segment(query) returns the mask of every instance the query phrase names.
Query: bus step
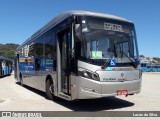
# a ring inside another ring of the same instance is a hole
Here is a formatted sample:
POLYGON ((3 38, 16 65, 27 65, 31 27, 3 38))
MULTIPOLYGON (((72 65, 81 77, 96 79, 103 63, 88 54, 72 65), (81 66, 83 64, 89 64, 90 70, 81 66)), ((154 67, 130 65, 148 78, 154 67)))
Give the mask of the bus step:
POLYGON ((67 95, 63 93, 59 93, 58 95, 59 97, 67 100, 71 100, 71 96, 67 95))

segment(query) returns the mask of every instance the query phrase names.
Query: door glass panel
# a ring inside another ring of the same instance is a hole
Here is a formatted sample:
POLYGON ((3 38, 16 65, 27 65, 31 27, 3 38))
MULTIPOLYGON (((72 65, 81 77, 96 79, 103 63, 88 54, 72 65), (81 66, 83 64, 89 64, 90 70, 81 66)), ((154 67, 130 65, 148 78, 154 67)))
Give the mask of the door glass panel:
POLYGON ((70 35, 70 31, 68 30, 66 30, 59 34, 60 42, 60 46, 61 62, 61 80, 62 92, 68 94, 69 94, 70 90, 69 89, 69 83, 70 85, 69 81, 70 77, 69 79, 70 69, 69 62, 70 42, 70 37, 71 39, 70 35))

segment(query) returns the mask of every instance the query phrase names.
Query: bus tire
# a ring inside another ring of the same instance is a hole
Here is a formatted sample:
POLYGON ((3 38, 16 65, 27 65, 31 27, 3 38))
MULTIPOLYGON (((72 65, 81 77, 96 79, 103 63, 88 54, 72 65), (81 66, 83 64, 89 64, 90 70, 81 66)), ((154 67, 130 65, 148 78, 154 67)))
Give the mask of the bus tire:
POLYGON ((46 98, 50 100, 57 100, 57 97, 53 95, 55 94, 53 92, 52 94, 50 90, 51 88, 52 84, 53 85, 52 79, 51 81, 51 78, 48 78, 46 82, 46 98))
POLYGON ((4 76, 4 69, 2 72, 2 76, 4 76))
POLYGON ((20 73, 20 85, 23 86, 24 86, 22 76, 20 73))

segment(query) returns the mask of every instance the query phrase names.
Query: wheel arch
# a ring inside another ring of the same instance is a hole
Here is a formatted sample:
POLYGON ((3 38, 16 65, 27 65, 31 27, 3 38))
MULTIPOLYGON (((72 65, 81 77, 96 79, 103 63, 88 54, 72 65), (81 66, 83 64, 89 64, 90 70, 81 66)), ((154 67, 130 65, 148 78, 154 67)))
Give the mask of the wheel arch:
POLYGON ((54 83, 53 79, 51 75, 47 75, 45 81, 45 92, 46 90, 46 86, 47 80, 50 80, 51 83, 54 83))
POLYGON ((19 83, 22 79, 22 73, 20 71, 19 76, 19 81, 18 79, 19 83))

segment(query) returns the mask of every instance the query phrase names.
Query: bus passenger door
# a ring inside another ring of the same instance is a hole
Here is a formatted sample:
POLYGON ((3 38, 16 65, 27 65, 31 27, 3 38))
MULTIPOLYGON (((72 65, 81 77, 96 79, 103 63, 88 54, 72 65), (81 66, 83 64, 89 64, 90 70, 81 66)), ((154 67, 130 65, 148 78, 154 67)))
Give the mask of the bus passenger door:
POLYGON ((58 92, 61 93, 68 95, 70 95, 70 63, 69 59, 70 55, 70 47, 71 41, 70 43, 71 39, 70 28, 68 28, 62 31, 57 34, 58 41, 57 50, 57 60, 58 76, 58 92))

